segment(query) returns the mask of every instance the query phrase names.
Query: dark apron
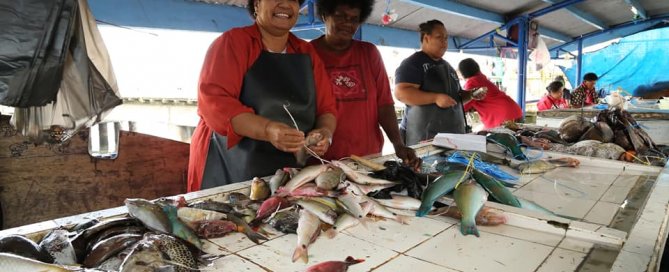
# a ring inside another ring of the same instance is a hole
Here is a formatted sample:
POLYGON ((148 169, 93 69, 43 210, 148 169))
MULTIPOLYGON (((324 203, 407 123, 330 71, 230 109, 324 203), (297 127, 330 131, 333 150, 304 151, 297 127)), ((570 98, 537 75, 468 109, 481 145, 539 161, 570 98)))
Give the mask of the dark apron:
POLYGON ((425 140, 431 139, 438 133, 466 133, 466 128, 464 108, 459 92, 461 89, 457 75, 454 69, 447 64, 443 63, 429 68, 425 73, 423 83, 420 87, 423 91, 446 94, 452 97, 458 104, 448 108, 441 108, 434 104, 418 106, 407 106, 403 119, 403 129, 402 134, 406 145, 413 145, 425 140))
MULTIPOLYGON (((253 108, 256 114, 272 120, 294 126, 290 117, 283 108, 283 104, 289 104, 289 110, 300 128, 305 134, 315 126, 316 114, 316 94, 311 59, 309 55, 301 54, 289 54, 271 53, 263 51, 245 75, 239 100, 245 105, 253 108)), ((248 180, 273 174, 277 169, 285 167, 298 167, 293 154, 280 151, 268 142, 260 141, 245 137, 236 145, 227 150, 227 137, 214 132, 212 136, 204 170, 201 189, 205 189, 248 180)))

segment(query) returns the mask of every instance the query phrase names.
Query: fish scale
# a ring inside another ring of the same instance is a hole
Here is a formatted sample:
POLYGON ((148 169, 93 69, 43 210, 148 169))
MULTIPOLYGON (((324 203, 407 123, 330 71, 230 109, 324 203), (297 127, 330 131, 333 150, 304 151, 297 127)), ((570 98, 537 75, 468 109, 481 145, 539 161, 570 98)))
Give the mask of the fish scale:
POLYGON ((175 238, 171 236, 163 234, 156 234, 148 236, 150 241, 154 241, 157 245, 160 251, 167 255, 171 261, 175 264, 174 271, 179 272, 184 272, 197 271, 197 263, 192 253, 187 246, 180 242, 175 238))

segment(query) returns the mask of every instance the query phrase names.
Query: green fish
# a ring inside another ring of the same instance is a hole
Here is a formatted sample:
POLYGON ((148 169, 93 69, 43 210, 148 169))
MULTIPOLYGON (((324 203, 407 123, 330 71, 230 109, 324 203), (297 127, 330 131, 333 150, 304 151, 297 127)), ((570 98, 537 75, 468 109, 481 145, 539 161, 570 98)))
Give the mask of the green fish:
POLYGON ((524 162, 518 165, 517 168, 521 174, 539 174, 547 172, 553 169, 557 168, 557 166, 547 161, 543 160, 536 160, 532 161, 524 162))
POLYGON ((535 211, 546 214, 560 217, 572 220, 580 220, 582 219, 578 218, 562 215, 557 214, 543 207, 536 203, 526 199, 518 198, 519 203, 521 204, 521 208, 523 208, 529 210, 535 211))
POLYGON ((172 231, 171 233, 180 238, 190 243, 200 249, 202 248, 202 243, 195 233, 178 218, 177 213, 177 207, 170 205, 166 205, 162 207, 170 222, 172 227, 172 231))
POLYGON ((512 154, 514 159, 519 160, 523 160, 527 161, 529 159, 525 155, 520 148, 520 144, 515 136, 507 133, 491 133, 486 136, 486 139, 490 142, 492 142, 503 146, 510 150, 512 154))
POLYGON ((515 207, 521 207, 521 205, 517 198, 513 195, 511 191, 506 188, 501 182, 497 180, 493 177, 478 170, 473 169, 473 178, 488 191, 493 198, 503 204, 515 207))
POLYGON ((455 201, 460 210, 462 215, 461 222, 461 233, 464 235, 472 234, 480 238, 479 230, 476 227, 476 216, 487 200, 488 194, 478 183, 472 180, 469 180, 459 185, 454 194, 455 201))
POLYGON ((432 208, 435 201, 439 198, 447 194, 452 191, 460 180, 467 180, 470 178, 470 174, 464 171, 460 170, 454 170, 443 175, 437 178, 434 182, 429 185, 423 193, 421 199, 421 203, 420 207, 416 213, 416 217, 421 217, 427 215, 432 208))

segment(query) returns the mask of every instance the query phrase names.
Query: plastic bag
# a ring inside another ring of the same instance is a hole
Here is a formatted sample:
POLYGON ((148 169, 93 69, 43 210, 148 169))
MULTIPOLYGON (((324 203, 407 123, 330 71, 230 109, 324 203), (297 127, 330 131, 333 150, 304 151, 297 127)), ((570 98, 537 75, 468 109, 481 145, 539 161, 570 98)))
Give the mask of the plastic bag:
POLYGON ((38 143, 45 141, 52 143, 64 142, 82 128, 87 127, 101 121, 106 114, 114 107, 121 104, 116 81, 108 54, 98 30, 94 19, 85 0, 79 0, 77 12, 73 15, 74 19, 74 30, 69 40, 62 71, 62 75, 55 101, 41 107, 16 108, 11 121, 18 131, 38 143))

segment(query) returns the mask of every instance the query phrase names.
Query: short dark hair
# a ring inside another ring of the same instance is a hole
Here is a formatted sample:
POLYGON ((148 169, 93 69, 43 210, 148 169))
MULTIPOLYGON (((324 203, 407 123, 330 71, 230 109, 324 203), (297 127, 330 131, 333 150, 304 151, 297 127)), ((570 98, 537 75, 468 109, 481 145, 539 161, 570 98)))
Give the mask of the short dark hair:
MULTIPOLYGON (((260 0, 247 0, 247 10, 249 13, 251 17, 255 19, 255 17, 254 15, 256 11, 255 12, 255 7, 254 3, 260 0)), ((306 1, 304 0, 298 0, 300 7, 306 1)))
POLYGON ((583 81, 596 81, 598 80, 598 76, 594 73, 586 73, 583 77, 583 81))
POLYGON ((460 72, 464 78, 469 78, 474 76, 480 72, 480 68, 476 61, 471 58, 466 58, 459 63, 458 68, 460 72))
POLYGON ((556 81, 558 80, 551 82, 546 88, 547 91, 551 93, 553 93, 558 92, 562 87, 563 89, 564 85, 561 81, 556 81))
POLYGON ((434 28, 434 27, 438 25, 445 26, 441 21, 434 19, 426 22, 422 23, 419 25, 420 37, 420 42, 422 42, 425 35, 431 35, 434 28))
POLYGON ((316 9, 317 15, 321 18, 334 14, 336 8, 343 5, 353 8, 356 8, 360 10, 360 23, 364 22, 368 19, 372 12, 375 1, 373 0, 316 0, 316 9))
POLYGON ((565 80, 563 76, 559 75, 555 77, 554 80, 554 81, 558 81, 565 82, 565 80))

